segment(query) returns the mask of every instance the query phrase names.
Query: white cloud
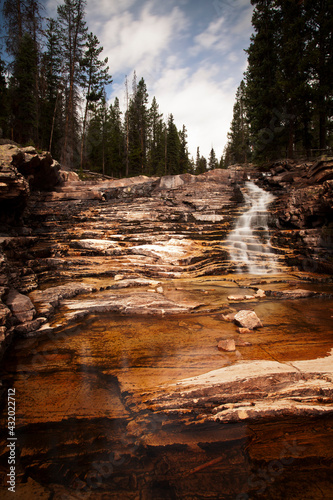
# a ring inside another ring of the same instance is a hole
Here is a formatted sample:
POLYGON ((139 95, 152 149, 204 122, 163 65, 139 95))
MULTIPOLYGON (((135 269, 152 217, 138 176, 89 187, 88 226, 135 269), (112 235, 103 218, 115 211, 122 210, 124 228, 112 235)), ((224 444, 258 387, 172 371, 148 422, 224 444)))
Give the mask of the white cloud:
POLYGON ((135 69, 141 73, 151 72, 153 70, 158 72, 163 63, 167 52, 178 33, 185 29, 187 22, 183 14, 178 7, 173 8, 171 12, 163 16, 152 14, 153 2, 149 2, 143 8, 137 20, 133 13, 128 11, 123 12, 116 16, 108 19, 103 25, 98 35, 102 41, 104 49, 103 54, 109 57, 109 61, 112 73, 126 73, 135 69))
MULTIPOLYGON (((130 92, 132 73, 136 70, 138 78, 144 77, 151 100, 155 95, 165 119, 169 113, 173 113, 178 128, 185 124, 187 128, 190 154, 195 157, 197 145, 203 155, 208 157, 211 147, 215 149, 217 156, 221 155, 230 125, 235 94, 245 68, 246 58, 243 49, 248 47, 251 28, 252 5, 249 0, 211 0, 209 10, 205 1, 195 2, 184 0, 169 0, 165 2, 158 0, 87 0, 86 19, 89 30, 96 34, 104 48, 102 56, 109 58, 110 71, 114 81, 110 88, 110 101, 118 96, 123 110, 125 106, 124 83, 127 74, 130 92), (199 31, 204 22, 205 27, 199 31)), ((52 10, 56 15, 56 6, 63 0, 48 0, 48 11, 52 10)))
POLYGON ((87 3, 87 9, 86 7, 87 16, 90 20, 98 20, 102 22, 111 17, 127 10, 131 8, 135 4, 136 0, 88 0, 87 3))
POLYGON ((217 20, 212 22, 211 22, 206 30, 195 37, 196 45, 198 49, 206 50, 220 48, 221 43, 223 43, 222 37, 223 37, 222 27, 225 22, 224 18, 222 17, 217 20))
POLYGON ((201 154, 208 157, 210 151, 213 146, 217 155, 221 155, 232 116, 232 105, 234 98, 234 83, 232 79, 227 79, 223 82, 215 81, 215 69, 201 68, 190 76, 190 68, 174 69, 168 68, 154 87, 154 93, 162 111, 166 114, 170 113, 174 115, 176 125, 181 128, 184 123, 188 130, 189 153, 195 157, 197 147, 199 146, 201 154))

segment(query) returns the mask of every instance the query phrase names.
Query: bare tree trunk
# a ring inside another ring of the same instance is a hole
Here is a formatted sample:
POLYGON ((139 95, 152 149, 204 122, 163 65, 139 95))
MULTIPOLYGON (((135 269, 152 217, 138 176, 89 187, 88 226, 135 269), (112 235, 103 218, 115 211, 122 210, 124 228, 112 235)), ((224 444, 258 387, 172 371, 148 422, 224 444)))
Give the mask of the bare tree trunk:
POLYGON ((126 77, 125 83, 126 95, 126 169, 125 176, 128 177, 129 173, 129 119, 128 115, 129 109, 129 103, 128 88, 128 84, 127 75, 126 77))

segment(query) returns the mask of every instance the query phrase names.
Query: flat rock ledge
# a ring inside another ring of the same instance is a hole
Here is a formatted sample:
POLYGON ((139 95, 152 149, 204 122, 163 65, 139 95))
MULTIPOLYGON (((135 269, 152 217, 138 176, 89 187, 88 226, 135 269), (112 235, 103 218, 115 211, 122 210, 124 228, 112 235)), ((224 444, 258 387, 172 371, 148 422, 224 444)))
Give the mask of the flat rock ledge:
POLYGON ((194 303, 176 303, 153 290, 150 292, 139 292, 128 295, 118 295, 110 293, 97 294, 93 299, 79 301, 75 300, 70 301, 66 300, 62 302, 62 306, 71 312, 65 312, 65 317, 69 322, 81 319, 91 314, 106 313, 110 312, 122 314, 147 315, 181 314, 191 312, 202 304, 194 303))
POLYGON ((333 414, 333 348, 329 356, 313 360, 297 361, 285 363, 265 360, 241 362, 194 377, 182 380, 174 384, 161 388, 164 392, 152 399, 147 399, 146 403, 155 412, 166 412, 178 420, 185 420, 189 423, 199 423, 204 421, 221 422, 226 423, 257 420, 264 417, 268 418, 333 414))

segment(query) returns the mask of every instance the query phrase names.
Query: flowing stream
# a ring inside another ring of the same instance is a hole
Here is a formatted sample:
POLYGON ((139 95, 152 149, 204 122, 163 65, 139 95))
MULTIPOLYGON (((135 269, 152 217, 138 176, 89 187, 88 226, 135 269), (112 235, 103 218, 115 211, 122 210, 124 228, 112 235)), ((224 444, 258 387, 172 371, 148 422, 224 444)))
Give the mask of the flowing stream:
POLYGON ((251 274, 268 274, 276 271, 277 258, 272 249, 268 224, 268 219, 267 206, 274 200, 274 196, 270 193, 263 190, 252 182, 246 182, 243 191, 246 202, 249 206, 249 209, 239 217, 235 229, 231 231, 228 237, 227 242, 231 259, 236 264, 238 272, 248 272, 251 274))

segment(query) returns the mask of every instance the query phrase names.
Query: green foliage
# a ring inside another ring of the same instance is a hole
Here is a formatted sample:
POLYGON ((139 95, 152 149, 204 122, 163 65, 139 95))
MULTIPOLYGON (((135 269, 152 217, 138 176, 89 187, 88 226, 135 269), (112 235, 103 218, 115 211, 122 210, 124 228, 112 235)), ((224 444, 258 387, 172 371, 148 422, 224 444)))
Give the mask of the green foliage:
POLYGON ((11 107, 13 118, 13 128, 15 131, 15 140, 20 143, 25 143, 35 140, 37 135, 37 107, 36 102, 37 98, 35 84, 36 80, 37 54, 35 45, 30 35, 25 33, 22 37, 19 47, 17 56, 14 63, 14 69, 10 84, 11 102, 11 107))
POLYGON ((243 79, 237 90, 235 103, 233 109, 233 118, 231 124, 230 131, 228 134, 228 141, 225 152, 225 161, 226 165, 241 163, 246 163, 249 159, 251 154, 249 146, 249 132, 247 112, 245 101, 245 83, 243 79))
POLYGON ((106 88, 112 81, 106 59, 101 56, 103 50, 96 36, 87 29, 85 18, 86 0, 64 0, 58 5, 56 19, 41 19, 42 5, 38 0, 5 0, 2 9, 6 32, 5 37, 7 52, 12 59, 11 64, 6 66, 0 61, 0 134, 5 134, 20 144, 34 144, 37 149, 48 150, 65 166, 86 168, 112 176, 159 175, 194 172, 194 164, 188 159, 187 132, 185 125, 179 132, 171 114, 166 124, 155 97, 149 104, 147 88, 143 78, 138 82, 134 74, 131 96, 127 96, 127 109, 123 116, 117 97, 112 105, 107 103, 106 88), (9 84, 5 74, 9 70, 9 84))
POLYGON ((216 157, 215 150, 212 148, 210 152, 210 155, 208 161, 208 169, 211 170, 218 168, 218 161, 216 157))
POLYGON ((224 164, 247 162, 249 158, 259 164, 284 156, 292 157, 302 155, 312 156, 314 150, 321 154, 327 147, 332 146, 333 84, 333 0, 324 0, 317 2, 306 0, 298 2, 291 0, 251 0, 254 7, 252 22, 254 30, 248 50, 248 68, 245 74, 245 80, 238 89, 232 122, 224 157, 224 164))
POLYGON ((206 172, 207 170, 207 161, 205 157, 200 155, 200 150, 198 146, 197 151, 197 153, 195 167, 195 174, 201 174, 206 172))

